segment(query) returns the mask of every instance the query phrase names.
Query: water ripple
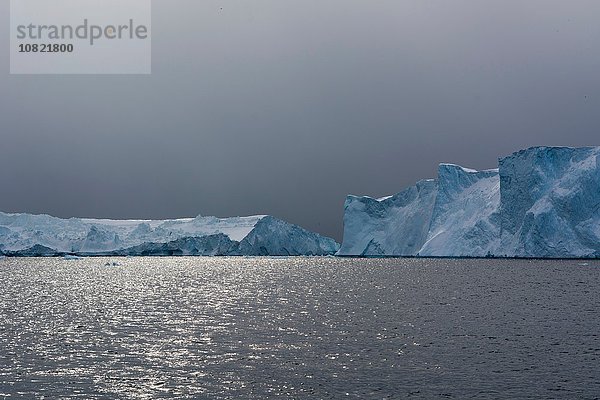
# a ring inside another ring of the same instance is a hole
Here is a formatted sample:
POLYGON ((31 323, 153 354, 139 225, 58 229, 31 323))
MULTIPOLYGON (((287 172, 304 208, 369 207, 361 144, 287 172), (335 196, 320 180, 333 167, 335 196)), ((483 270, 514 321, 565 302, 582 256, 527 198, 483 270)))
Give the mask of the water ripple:
POLYGON ((362 260, 319 258, 145 258, 112 259, 96 258, 79 260, 45 259, 0 259, 0 398, 91 399, 232 398, 457 398, 591 399, 600 397, 600 315, 600 262, 480 260, 362 260))

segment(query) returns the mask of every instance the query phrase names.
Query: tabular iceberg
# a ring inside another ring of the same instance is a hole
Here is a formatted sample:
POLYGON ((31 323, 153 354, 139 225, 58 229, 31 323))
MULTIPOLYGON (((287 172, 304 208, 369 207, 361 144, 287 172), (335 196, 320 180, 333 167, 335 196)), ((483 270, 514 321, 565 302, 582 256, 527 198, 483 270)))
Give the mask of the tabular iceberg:
POLYGON ((440 164, 437 179, 422 181, 393 196, 381 199, 365 197, 348 196, 345 204, 344 227, 344 239, 338 255, 377 256, 495 257, 538 257, 551 258, 570 257, 593 258, 600 257, 600 147, 573 148, 561 147, 536 147, 520 151, 500 160, 498 170, 476 171, 449 164, 440 164))
POLYGON ((212 256, 229 255, 293 255, 333 255, 340 246, 333 240, 270 216, 260 216, 225 218, 204 217, 170 220, 109 220, 72 218, 63 219, 42 215, 0 213, 0 254, 16 256, 48 256, 66 254, 89 255, 200 255, 212 256))

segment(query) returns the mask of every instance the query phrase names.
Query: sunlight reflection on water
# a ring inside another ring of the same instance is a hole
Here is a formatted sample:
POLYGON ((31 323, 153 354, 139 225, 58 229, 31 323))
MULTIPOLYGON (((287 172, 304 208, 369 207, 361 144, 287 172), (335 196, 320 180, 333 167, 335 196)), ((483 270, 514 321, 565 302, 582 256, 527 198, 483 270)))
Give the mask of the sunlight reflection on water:
POLYGON ((95 258, 70 261, 59 259, 0 259, 0 398, 118 398, 143 399, 166 398, 261 398, 282 396, 296 398, 543 398, 592 398, 600 396, 599 283, 600 262, 479 260, 362 260, 323 258, 95 258))

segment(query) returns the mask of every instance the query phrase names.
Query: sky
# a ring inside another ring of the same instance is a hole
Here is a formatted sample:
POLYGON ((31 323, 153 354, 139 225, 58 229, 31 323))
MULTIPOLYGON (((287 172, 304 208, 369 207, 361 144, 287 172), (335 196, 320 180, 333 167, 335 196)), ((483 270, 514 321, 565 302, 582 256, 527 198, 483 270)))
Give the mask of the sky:
POLYGON ((477 169, 495 168, 498 158, 532 145, 600 146, 600 3, 596 0, 409 1, 397 0, 185 0, 153 1, 152 42, 152 75, 141 76, 22 76, 9 74, 9 1, 0 1, 0 211, 42 213, 63 217, 136 218, 160 219, 204 215, 226 216, 271 214, 341 241, 343 225, 343 203, 347 194, 382 196, 395 193, 423 178, 435 177, 438 163, 449 162, 477 169))

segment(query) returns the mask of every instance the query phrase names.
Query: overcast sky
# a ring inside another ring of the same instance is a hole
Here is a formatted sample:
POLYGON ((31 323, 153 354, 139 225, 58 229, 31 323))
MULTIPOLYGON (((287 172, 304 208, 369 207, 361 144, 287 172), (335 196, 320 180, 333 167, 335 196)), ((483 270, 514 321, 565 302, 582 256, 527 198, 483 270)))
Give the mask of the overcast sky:
POLYGON ((153 2, 153 73, 149 76, 9 76, 9 35, 8 0, 0 2, 0 122, 0 211, 46 213, 62 217, 166 218, 202 215, 225 216, 271 214, 341 240, 344 196, 351 193, 378 197, 396 192, 422 178, 434 177, 438 162, 451 162, 474 168, 496 168, 498 157, 532 145, 600 145, 600 1, 558 0, 437 1, 319 0, 169 0, 153 2))

